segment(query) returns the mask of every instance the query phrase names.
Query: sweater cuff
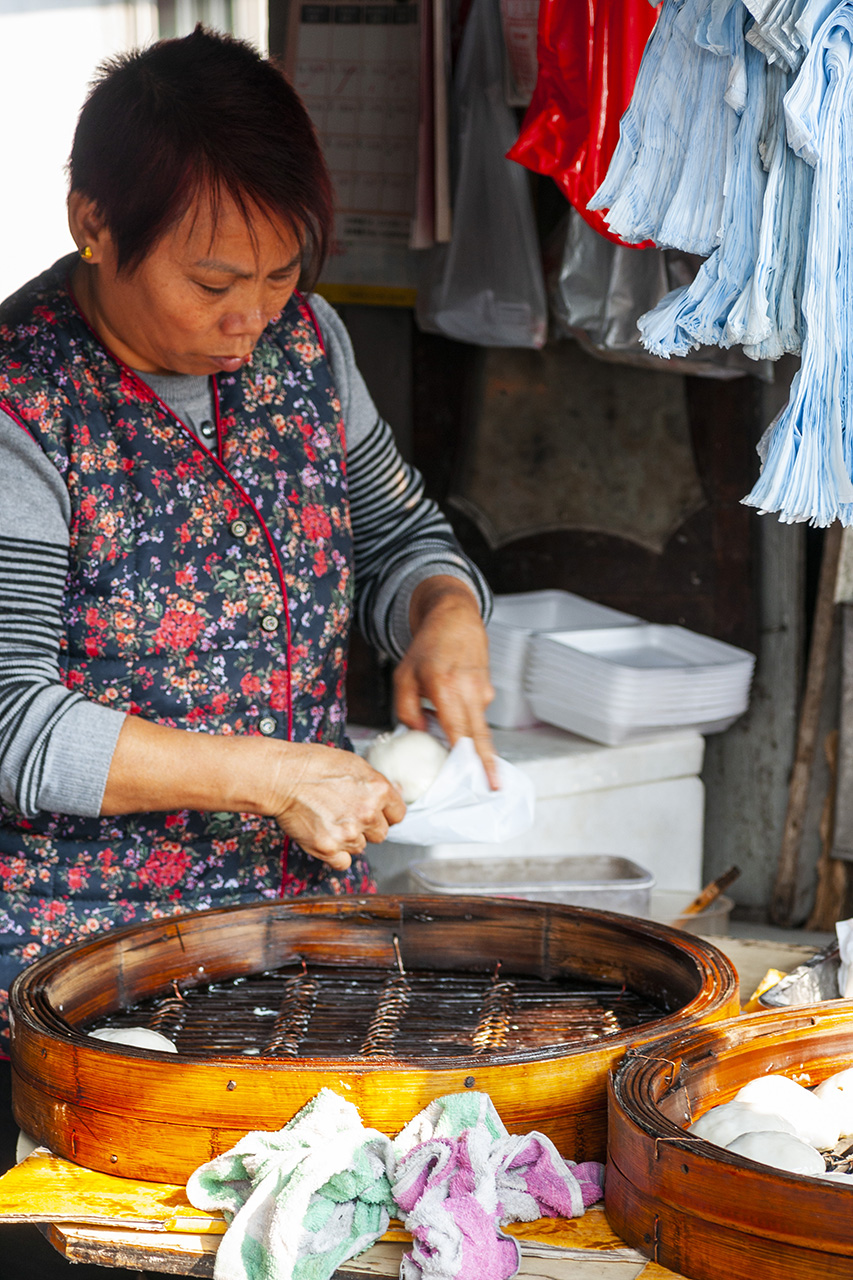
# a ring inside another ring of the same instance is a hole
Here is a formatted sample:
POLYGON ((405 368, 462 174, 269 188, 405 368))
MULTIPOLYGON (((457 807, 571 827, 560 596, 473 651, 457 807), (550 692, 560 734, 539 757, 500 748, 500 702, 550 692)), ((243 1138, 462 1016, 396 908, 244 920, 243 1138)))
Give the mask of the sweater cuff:
POLYGON ((419 584, 430 577, 439 576, 453 577, 470 587, 476 599, 480 598, 474 578, 458 566, 444 562, 430 561, 414 565, 405 575, 398 587, 389 623, 389 628, 392 640, 400 653, 404 654, 413 639, 409 618, 412 595, 419 584))
POLYGON ((100 816, 106 783, 118 737, 126 717, 124 713, 87 700, 80 700, 67 711, 53 729, 45 757, 44 773, 38 793, 39 811, 91 817, 100 816))

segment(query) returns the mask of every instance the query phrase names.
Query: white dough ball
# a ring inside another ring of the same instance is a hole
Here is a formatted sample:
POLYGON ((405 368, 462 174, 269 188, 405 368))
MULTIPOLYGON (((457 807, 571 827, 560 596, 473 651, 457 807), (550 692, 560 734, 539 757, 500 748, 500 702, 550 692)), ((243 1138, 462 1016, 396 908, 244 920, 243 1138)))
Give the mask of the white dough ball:
POLYGON ((724 1148, 736 1138, 742 1134, 759 1130, 765 1131, 772 1130, 794 1134, 794 1127, 788 1119, 771 1113, 761 1113, 741 1102, 732 1101, 712 1108, 689 1127, 688 1133, 724 1148))
POLYGON ((834 1147, 840 1135, 840 1126, 831 1108, 824 1100, 793 1080, 778 1074, 770 1074, 751 1080, 738 1091, 734 1099, 755 1109, 780 1115, 789 1120, 793 1126, 795 1134, 803 1141, 821 1150, 834 1147))
POLYGON ((822 1099, 831 1109, 840 1126, 841 1136, 853 1135, 853 1068, 848 1068, 828 1078, 813 1090, 814 1095, 822 1099))
POLYGON ((173 1042, 160 1033, 152 1029, 144 1027, 132 1027, 130 1028, 106 1028, 93 1031, 89 1033, 90 1037, 129 1046, 163 1052, 178 1053, 177 1049, 173 1042))
POLYGON ((812 1176, 825 1174, 825 1162, 823 1156, 812 1146, 793 1135, 776 1131, 758 1131, 742 1134, 726 1146, 728 1150, 744 1157, 791 1173, 812 1176))
POLYGON ((449 753, 445 747, 429 733, 416 730, 379 734, 367 752, 367 762, 400 790, 403 800, 408 804, 415 802, 428 790, 440 772, 449 753))

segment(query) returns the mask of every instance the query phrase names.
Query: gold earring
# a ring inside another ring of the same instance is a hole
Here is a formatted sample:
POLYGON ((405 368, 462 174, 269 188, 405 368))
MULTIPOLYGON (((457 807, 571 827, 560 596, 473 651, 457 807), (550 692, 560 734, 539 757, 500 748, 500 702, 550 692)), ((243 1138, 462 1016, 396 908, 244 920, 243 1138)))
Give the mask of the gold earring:
POLYGON ((80 256, 85 260, 91 260, 93 256, 92 248, 88 245, 80 250, 80 256))

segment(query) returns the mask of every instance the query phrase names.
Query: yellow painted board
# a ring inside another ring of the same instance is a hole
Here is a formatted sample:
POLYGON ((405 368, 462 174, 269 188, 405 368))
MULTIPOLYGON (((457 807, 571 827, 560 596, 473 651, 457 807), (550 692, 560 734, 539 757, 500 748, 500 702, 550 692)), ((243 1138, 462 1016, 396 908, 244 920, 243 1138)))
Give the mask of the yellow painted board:
MULTIPOLYGON (((205 1214, 188 1203, 184 1186, 135 1181, 89 1170, 51 1154, 41 1148, 0 1178, 0 1222, 59 1221, 84 1224, 123 1224, 131 1229, 209 1234, 222 1234, 227 1227, 221 1214, 205 1214)), ((609 1228, 601 1205, 596 1205, 578 1220, 542 1219, 536 1222, 511 1224, 507 1230, 523 1243, 528 1241, 563 1248, 610 1251, 628 1248, 609 1228)), ((407 1241, 412 1237, 397 1224, 386 1233, 385 1240, 407 1241)))
POLYGON ((603 1205, 598 1204, 590 1207, 582 1217, 576 1219, 544 1218, 534 1222, 509 1224, 504 1230, 518 1239, 524 1249, 525 1243, 549 1245, 556 1248, 625 1254, 629 1253, 633 1256, 635 1252, 612 1231, 605 1216, 603 1205))
MULTIPOLYGON (((214 1252, 226 1225, 221 1215, 206 1215, 189 1204, 182 1186, 134 1181, 88 1170, 40 1149, 0 1178, 0 1224, 18 1222, 68 1223, 63 1233, 95 1242, 112 1233, 119 1240, 123 1230, 132 1232, 138 1248, 153 1247, 192 1254, 214 1252)), ((579 1219, 541 1219, 535 1222, 511 1224, 506 1230, 518 1239, 525 1254, 538 1248, 553 1249, 555 1262, 562 1250, 576 1260, 622 1261, 637 1256, 609 1227, 601 1204, 593 1206, 579 1219)), ((640 1273, 642 1280, 671 1280, 675 1274, 649 1262, 640 1273)), ((397 1224, 384 1235, 382 1243, 407 1242, 411 1237, 397 1224)))
POLYGON ((181 1230, 222 1234, 227 1226, 220 1214, 206 1214, 190 1205, 183 1186, 134 1181, 89 1170, 53 1155, 41 1148, 0 1178, 0 1222, 18 1222, 59 1221, 106 1225, 120 1222, 134 1229, 153 1231, 181 1230))

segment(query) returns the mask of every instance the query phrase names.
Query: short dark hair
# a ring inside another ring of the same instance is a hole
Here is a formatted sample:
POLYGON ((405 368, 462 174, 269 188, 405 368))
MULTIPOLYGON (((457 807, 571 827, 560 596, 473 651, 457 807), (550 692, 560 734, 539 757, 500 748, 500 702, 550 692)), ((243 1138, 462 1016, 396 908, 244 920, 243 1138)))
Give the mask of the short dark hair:
POLYGON ((80 113, 69 162, 70 186, 94 201, 116 244, 118 271, 135 269, 158 239, 185 214, 199 195, 209 196, 214 214, 224 193, 231 196, 246 215, 253 204, 286 221, 303 246, 302 288, 310 288, 319 276, 332 236, 333 202, 330 178, 310 119, 298 95, 280 71, 249 44, 198 26, 192 34, 121 55, 103 64, 80 113))

